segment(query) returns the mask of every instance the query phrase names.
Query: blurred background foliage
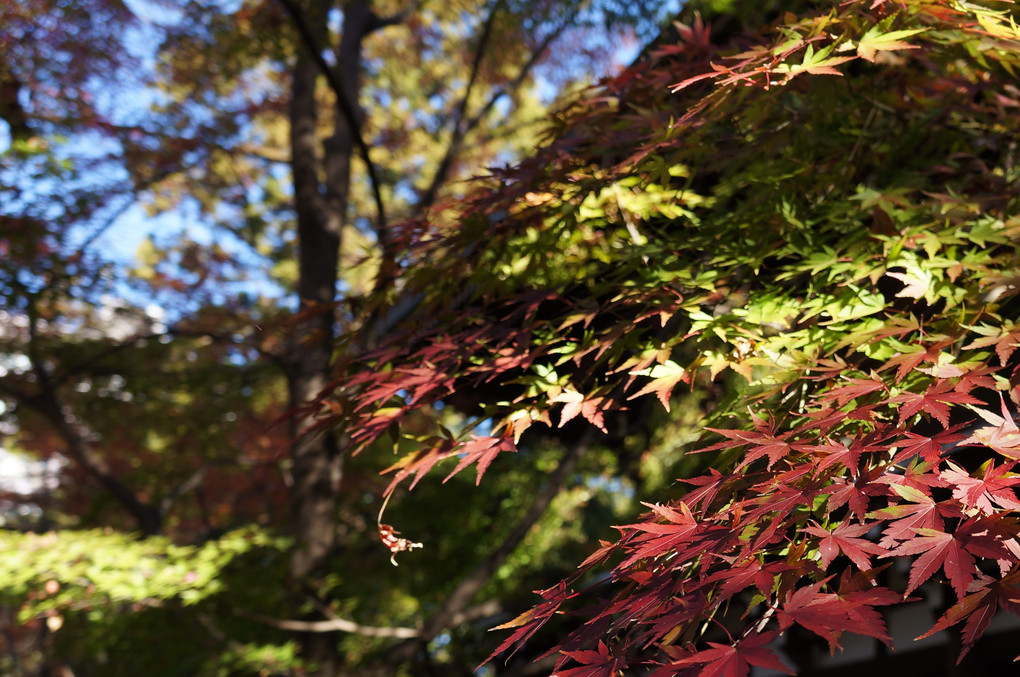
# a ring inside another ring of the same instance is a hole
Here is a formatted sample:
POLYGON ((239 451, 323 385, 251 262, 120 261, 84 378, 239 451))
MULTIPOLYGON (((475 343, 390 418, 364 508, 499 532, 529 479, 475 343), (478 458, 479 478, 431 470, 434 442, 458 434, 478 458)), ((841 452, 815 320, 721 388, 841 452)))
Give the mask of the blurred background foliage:
MULTIPOLYGON (((286 355, 294 349, 294 288, 300 278, 291 159, 292 67, 305 45, 285 4, 272 0, 219 1, 13 0, 0 4, 0 423, 3 476, 0 480, 0 673, 14 675, 292 675, 322 673, 299 626, 340 617, 364 628, 398 629, 396 638, 357 631, 320 633, 333 643, 339 674, 470 674, 496 644, 487 629, 527 609, 533 590, 550 586, 638 508, 635 491, 650 496, 677 477, 681 445, 699 418, 699 399, 692 394, 681 418, 653 414, 656 425, 586 455, 565 479, 548 509, 529 515, 562 451, 557 440, 536 438, 478 487, 468 473, 396 494, 384 519, 424 545, 391 565, 376 524, 393 457, 387 442, 346 462, 334 517, 338 545, 324 570, 296 581, 289 566, 292 475, 286 355), (454 624, 395 663, 391 653, 434 609, 522 523, 528 528, 454 624)), ((391 23, 364 38, 359 57, 361 132, 370 149, 390 222, 428 215, 440 223, 470 188, 463 179, 519 159, 540 142, 550 113, 637 54, 679 7, 655 2, 513 1, 316 2, 297 3, 323 45, 339 45, 349 13, 367 9, 391 23)), ((382 254, 364 159, 355 157, 341 240, 336 322, 340 332, 355 328, 362 299, 372 291, 382 254)), ((338 125, 336 94, 321 77, 315 89, 320 160, 338 125)), ((455 431, 465 417, 452 405, 428 415, 455 431)), ((521 670, 531 655, 484 673, 521 670)))

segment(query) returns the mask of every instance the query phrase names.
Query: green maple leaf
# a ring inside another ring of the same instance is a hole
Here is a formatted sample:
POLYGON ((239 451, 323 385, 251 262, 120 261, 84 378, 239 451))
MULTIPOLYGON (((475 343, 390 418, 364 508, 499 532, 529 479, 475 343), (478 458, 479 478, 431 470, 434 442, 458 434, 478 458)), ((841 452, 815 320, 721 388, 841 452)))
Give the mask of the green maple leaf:
POLYGON ((890 51, 908 49, 918 49, 917 45, 912 45, 901 40, 925 31, 925 29, 900 30, 883 33, 883 24, 870 28, 857 43, 857 55, 870 62, 875 62, 876 51, 890 51))

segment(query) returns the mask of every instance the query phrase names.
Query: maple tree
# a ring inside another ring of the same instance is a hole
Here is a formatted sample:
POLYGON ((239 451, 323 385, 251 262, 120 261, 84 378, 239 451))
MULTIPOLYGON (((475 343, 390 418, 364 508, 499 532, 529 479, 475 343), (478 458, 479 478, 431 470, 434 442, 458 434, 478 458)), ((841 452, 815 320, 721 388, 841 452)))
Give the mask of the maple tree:
MULTIPOLYGON (((552 566, 541 553, 577 550, 587 531, 564 518, 584 503, 613 504, 607 491, 526 491, 527 477, 549 462, 546 450, 481 494, 456 477, 444 489, 459 505, 434 495, 431 513, 464 525, 445 546, 453 561, 407 573, 376 570, 390 555, 377 547, 381 535, 401 545, 400 535, 377 522, 386 458, 344 459, 329 431, 294 413, 330 379, 334 330, 353 327, 365 294, 396 292, 394 220, 428 212, 438 219, 465 189, 460 181, 485 164, 506 161, 531 146, 554 91, 580 86, 611 65, 614 45, 655 29, 654 3, 492 2, 130 2, 85 0, 78 2, 5 3, 0 9, 0 115, 8 132, 0 162, 0 293, 0 392, 6 449, 47 462, 53 476, 29 495, 4 486, 0 558, 5 646, 0 671, 134 674, 173 669, 182 674, 252 673, 295 674, 413 670, 425 660, 455 666, 476 664, 486 652, 421 649, 441 634, 477 635, 479 620, 506 613, 496 598, 516 595, 515 582, 538 579, 552 566), (153 231, 129 269, 108 252, 119 214, 137 205, 210 227, 189 233, 153 231), (470 575, 491 599, 471 607, 465 598, 447 605, 420 636, 418 628, 470 575), (519 524, 491 515, 492 503, 520 518, 519 524), (540 521, 548 532, 518 548, 540 521), (121 533, 134 531, 149 537, 136 544, 121 533), (406 642, 401 654, 388 651, 393 640, 406 642), (56 537, 15 533, 49 529, 56 537)), ((497 452, 480 437, 479 457, 497 452)), ((367 331, 360 348, 376 341, 367 331)))
POLYGON ((688 449, 702 466, 603 545, 562 582, 541 592, 542 602, 499 628, 510 631, 490 660, 532 645, 548 623, 559 628, 548 639, 556 675, 611 676, 633 669, 657 675, 747 675, 752 665, 794 672, 775 652, 794 631, 807 631, 836 651, 848 632, 893 644, 882 610, 912 603, 938 583, 952 600, 924 637, 953 626, 962 628, 960 661, 974 648, 997 610, 1015 614, 1020 553, 1016 485, 1018 389, 1015 330, 1018 215, 1016 149, 1020 31, 1010 3, 852 1, 807 3, 761 30, 718 30, 689 6, 675 44, 663 43, 605 86, 601 96, 579 100, 555 120, 547 145, 470 196, 455 222, 415 222, 401 288, 431 323, 394 321, 386 340, 369 352, 346 353, 323 408, 356 454, 389 433, 399 454, 389 492, 456 461, 453 474, 475 466, 481 484, 515 454, 556 439, 568 450, 562 463, 662 422, 642 404, 650 399, 675 412, 685 390, 713 393, 700 440, 688 449), (471 417, 457 430, 422 424, 436 404, 458 407, 471 417))
MULTIPOLYGON (((680 23, 619 76, 555 113, 537 152, 471 186, 447 180, 533 139, 511 124, 513 144, 498 145, 505 100, 527 121, 534 82, 519 77, 576 18, 570 3, 547 3, 536 22, 532 3, 447 4, 403 17, 398 4, 348 2, 342 20, 319 3, 182 3, 164 44, 155 111, 145 122, 102 119, 87 106, 68 112, 52 94, 77 73, 27 68, 78 34, 100 57, 73 62, 96 78, 117 63, 125 77, 138 63, 88 30, 53 31, 0 74, 4 88, 31 88, 30 104, 0 108, 12 140, 1 177, 14 195, 32 171, 35 199, 3 202, 5 220, 3 386, 23 450, 71 457, 58 493, 37 497, 67 528, 48 534, 4 534, 0 562, 9 647, 39 637, 46 653, 107 674, 174 668, 182 674, 395 674, 442 670, 549 671, 562 675, 719 675, 802 668, 793 639, 810 635, 835 651, 850 633, 894 643, 882 612, 944 587, 947 604, 926 635, 960 628, 962 655, 975 650, 996 611, 1017 612, 1015 461, 1020 460, 1015 367, 1017 31, 1013 9, 1000 2, 882 1, 689 4, 680 23), (268 257, 272 285, 297 286, 306 311, 288 324, 279 298, 227 294, 257 267, 236 250, 187 240, 146 243, 130 285, 145 299, 174 300, 172 328, 144 307, 110 301, 125 290, 68 223, 101 229, 109 196, 149 191, 154 209, 188 204, 268 257), (110 154, 71 158, 59 140, 82 126, 115 143, 110 154), (510 45, 531 49, 491 63, 479 56, 510 45), (509 633, 479 640, 480 618, 509 633), (431 54, 433 70, 411 70, 415 55, 431 54), (94 168, 127 166, 130 183, 94 168), (537 588, 541 601, 526 609, 522 591, 537 588), (138 542, 117 532, 133 529, 155 535, 138 542), (161 637, 149 656, 131 648, 161 637), (350 58, 321 57, 328 43, 350 58), (287 215, 296 198, 298 239, 287 215)), ((109 2, 111 26, 134 25, 121 4, 109 2)), ((64 3, 43 4, 50 17, 69 11, 64 3)))

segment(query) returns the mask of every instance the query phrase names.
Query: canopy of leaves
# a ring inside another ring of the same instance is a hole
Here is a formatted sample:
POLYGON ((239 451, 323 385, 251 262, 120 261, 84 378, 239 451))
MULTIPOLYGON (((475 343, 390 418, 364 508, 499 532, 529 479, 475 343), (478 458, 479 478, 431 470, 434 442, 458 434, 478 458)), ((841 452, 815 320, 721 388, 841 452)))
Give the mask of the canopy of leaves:
POLYGON ((568 441, 606 432, 609 443, 646 422, 645 400, 675 406, 680 388, 716 392, 731 372, 745 384, 717 400, 695 451, 712 470, 686 480, 592 555, 563 583, 543 591, 541 604, 503 627, 513 630, 494 655, 519 647, 545 623, 563 612, 581 615, 577 627, 557 642, 559 675, 610 675, 639 665, 657 675, 747 675, 750 664, 785 670, 766 643, 797 626, 838 649, 845 632, 891 641, 880 609, 907 602, 930 581, 943 579, 957 601, 931 631, 962 623, 964 655, 978 641, 998 607, 1015 613, 1020 568, 1015 465, 1020 458, 1015 327, 1020 206, 1017 163, 1020 35, 1012 5, 938 0, 815 3, 800 15, 786 14, 765 31, 718 33, 692 12, 677 44, 662 45, 606 86, 601 97, 581 99, 560 115, 545 147, 471 196, 455 225, 414 223, 401 294, 431 323, 403 323, 383 300, 377 312, 397 317, 378 350, 347 358, 325 406, 355 452, 394 432, 405 454, 393 467, 393 488, 446 464, 455 473, 476 465, 479 478, 500 472, 504 454, 551 437, 568 441), (417 416, 439 402, 459 407, 475 419, 455 434, 417 416), (906 568, 899 584, 889 563, 906 568))
MULTIPOLYGON (((44 0, 3 3, 0 12, 0 452, 44 463, 45 477, 21 487, 16 478, 0 477, 0 674, 27 675, 71 669, 77 675, 307 674, 317 668, 302 656, 308 622, 344 657, 344 670, 412 674, 426 660, 451 673, 470 671, 493 647, 483 628, 511 617, 527 606, 530 589, 547 587, 585 555, 586 543, 623 518, 625 498, 611 491, 616 458, 592 453, 572 470, 590 481, 567 488, 533 482, 553 470, 559 447, 543 444, 479 490, 468 473, 418 491, 416 506, 392 506, 388 518, 417 540, 429 540, 433 556, 414 567, 390 568, 376 522, 393 459, 376 453, 347 462, 328 521, 340 544, 325 571, 298 583, 287 567, 294 470, 288 454, 287 356, 302 352, 292 313, 299 301, 282 298, 298 274, 289 108, 294 62, 307 49, 279 0, 211 1, 44 0), (494 552, 498 554, 476 592, 434 629, 420 631, 426 619, 494 552), (128 265, 133 236, 117 218, 150 230, 128 265), (411 647, 410 657, 392 659, 394 642, 411 647), (140 204, 171 218, 148 222, 140 204)), ((611 67, 618 44, 655 31, 654 2, 366 2, 298 1, 324 46, 343 41, 345 12, 369 8, 386 24, 366 37, 359 59, 344 63, 363 80, 359 105, 388 214, 398 218, 418 210, 443 221, 448 203, 468 190, 461 181, 484 165, 504 163, 531 147, 554 92, 575 89, 611 67)), ((350 327, 359 296, 373 288, 381 254, 370 184, 356 158, 340 253, 338 326, 350 327)), ((336 95, 321 76, 314 90, 312 160, 321 160, 337 127, 336 95)), ((480 463, 509 447, 481 434, 465 465, 480 463)), ((425 420, 460 431, 462 415, 435 409, 425 420)))

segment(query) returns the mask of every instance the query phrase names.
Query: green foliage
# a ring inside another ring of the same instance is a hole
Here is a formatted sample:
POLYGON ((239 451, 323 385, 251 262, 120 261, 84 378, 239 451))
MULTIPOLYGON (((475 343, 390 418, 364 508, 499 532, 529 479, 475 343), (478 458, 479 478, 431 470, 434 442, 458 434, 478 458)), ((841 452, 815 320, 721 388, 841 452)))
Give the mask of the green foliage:
MULTIPOLYGON (((531 478, 550 468, 552 446, 537 447, 503 483, 482 489, 454 477, 445 494, 421 492, 423 511, 408 518, 417 530, 460 519, 462 529, 443 544, 443 559, 419 561, 417 570, 390 570, 373 524, 387 480, 376 477, 391 461, 379 456, 350 464, 331 524, 344 539, 326 571, 299 583, 287 574, 285 534, 295 469, 287 453, 295 418, 286 414, 287 380, 305 347, 282 292, 310 273, 297 259, 300 242, 295 227, 291 93, 295 60, 308 50, 277 1, 135 3, 89 0, 0 7, 0 112, 11 139, 0 151, 0 419, 4 447, 48 462, 53 475, 29 493, 3 486, 3 527, 40 530, 46 535, 4 533, 1 557, 4 628, 19 640, 0 661, 0 672, 32 673, 72 666, 75 674, 168 674, 170 664, 181 674, 295 674, 312 669, 295 657, 307 636, 273 626, 272 620, 321 619, 325 609, 382 626, 418 626, 485 554, 498 546, 536 498, 531 478), (152 215, 172 213, 138 246, 133 267, 119 259, 118 216, 138 202, 152 215)), ((364 82, 357 103, 391 216, 443 209, 468 189, 458 180, 531 149, 554 90, 576 90, 613 65, 609 42, 655 31, 654 3, 603 3, 579 13, 577 2, 413 3, 380 1, 373 3, 297 2, 314 20, 317 39, 334 47, 343 39, 344 15, 368 7, 388 24, 366 37, 359 56, 342 64, 364 82)), ((593 526, 565 519, 587 504, 615 515, 620 507, 602 485, 559 498, 540 535, 518 548, 480 594, 525 602, 518 585, 544 587, 552 569, 579 557, 593 526)), ((356 158, 352 194, 331 216, 343 222, 339 271, 324 271, 345 297, 335 319, 345 328, 360 320, 358 303, 378 284, 381 243, 368 220, 370 194, 356 158)), ((336 95, 320 76, 315 92, 314 159, 339 127, 336 95)), ((393 640, 336 635, 351 670, 384 660, 393 640)), ((447 629, 476 641, 447 659, 462 668, 480 661, 488 651, 476 618, 447 629)), ((604 469, 590 464, 582 473, 599 478, 604 469)))
POLYGON ((248 529, 232 532, 201 546, 178 546, 158 537, 144 539, 107 530, 63 531, 42 534, 6 532, 0 540, 0 570, 4 578, 3 601, 19 608, 20 621, 30 628, 41 620, 53 634, 53 649, 80 674, 128 675, 143 672, 180 675, 234 674, 244 668, 268 669, 270 674, 284 674, 300 665, 283 633, 244 619, 236 614, 277 614, 286 603, 285 590, 271 591, 260 587, 265 577, 282 577, 287 543, 261 530, 248 529))
POLYGON ((176 598, 184 605, 195 604, 220 591, 217 579, 220 571, 234 558, 258 547, 282 547, 267 535, 254 531, 233 532, 201 547, 175 546, 159 538, 140 540, 125 534, 92 530, 52 532, 44 534, 5 534, 0 564, 5 581, 5 594, 21 597, 32 591, 35 599, 32 605, 23 607, 21 613, 28 618, 72 602, 96 607, 98 614, 109 604, 146 603, 176 598))
MULTIPOLYGON (((5 229, 0 236, 0 388, 7 445, 60 463, 61 483, 27 499, 53 532, 0 537, 0 597, 16 640, 38 636, 22 663, 0 657, 3 672, 72 666, 76 674, 308 674, 331 655, 347 673, 470 672, 498 644, 482 628, 503 622, 516 667, 555 647, 558 674, 594 677, 633 668, 663 675, 747 674, 750 665, 786 670, 773 651, 796 632, 812 633, 834 649, 848 631, 891 643, 880 610, 930 592, 943 574, 949 608, 930 632, 961 625, 964 652, 971 650, 998 609, 1014 613, 1018 575, 1016 272, 1020 216, 1016 166, 1018 32, 1014 7, 994 2, 706 2, 686 7, 674 41, 664 36, 618 77, 560 107, 542 132, 532 124, 547 105, 537 73, 565 88, 610 50, 546 50, 561 35, 581 44, 601 21, 637 20, 634 4, 604 3, 602 15, 566 2, 426 5, 404 23, 370 34, 361 45, 363 127, 390 214, 411 219, 377 232, 369 228, 372 193, 361 179, 331 216, 342 226, 335 374, 312 373, 324 393, 285 415, 286 385, 317 337, 296 331, 278 292, 316 273, 295 255, 287 87, 301 44, 277 2, 173 3, 163 33, 150 110, 138 120, 106 115, 83 96, 66 110, 48 91, 89 92, 97 77, 138 65, 71 3, 42 3, 48 41, 20 43, 0 67, 0 86, 28 91, 0 107, 13 137, 0 166, 5 229), (291 576, 285 518, 301 454, 286 451, 294 421, 334 433, 349 455, 326 522, 340 544, 311 575, 291 576), (169 235, 144 242, 134 271, 121 273, 90 247, 116 199, 144 192, 153 212, 183 207, 238 238, 228 245, 169 235), (450 181, 530 149, 541 134, 547 143, 528 157, 471 185, 450 181), (380 285, 385 234, 394 235, 397 276, 380 285), (301 624, 332 621, 342 630, 310 637, 301 624), (99 137, 110 143, 91 155, 76 150, 99 137)), ((313 160, 341 127, 334 90, 314 88, 313 160)), ((94 2, 111 26, 142 30, 120 3, 94 2)), ((316 4, 316 38, 336 45, 343 26, 316 4)), ((6 26, 26 26, 31 17, 16 9, 0 10, 6 26)), ((379 17, 404 7, 379 0, 379 17)))
POLYGON ((749 665, 780 665, 764 645, 797 624, 837 647, 844 631, 890 641, 878 610, 918 591, 941 567, 958 602, 931 632, 962 622, 964 655, 976 643, 997 607, 1013 613, 1017 548, 1014 406, 1020 405, 1012 329, 1020 213, 1015 155, 1017 30, 1012 8, 946 2, 848 3, 780 17, 763 37, 731 34, 732 44, 712 44, 700 19, 680 28, 681 44, 663 47, 606 87, 605 96, 564 113, 553 142, 472 197, 455 229, 438 224, 404 281, 434 323, 404 328, 376 351, 348 363, 333 398, 347 407, 334 420, 356 450, 435 401, 471 402, 492 454, 477 455, 478 437, 417 429, 401 433, 416 446, 400 463, 397 479, 418 482, 444 459, 455 473, 476 461, 479 475, 500 472, 504 453, 543 439, 577 440, 586 424, 606 434, 609 444, 650 420, 640 404, 654 396, 670 413, 678 387, 706 391, 715 400, 702 439, 691 447, 713 468, 701 477, 681 477, 681 487, 584 562, 579 572, 541 594, 546 601, 503 627, 515 629, 500 649, 518 648, 558 611, 583 606, 592 581, 607 578, 586 624, 556 642, 566 674, 609 675, 629 664, 651 666, 660 674, 746 674, 749 665), (898 588, 879 563, 890 556, 910 562, 910 581, 898 588))

